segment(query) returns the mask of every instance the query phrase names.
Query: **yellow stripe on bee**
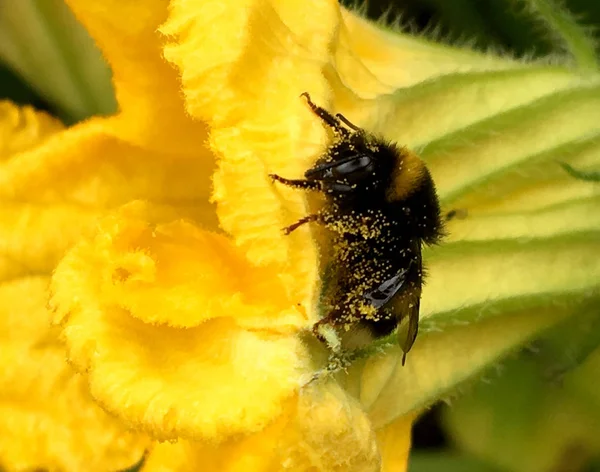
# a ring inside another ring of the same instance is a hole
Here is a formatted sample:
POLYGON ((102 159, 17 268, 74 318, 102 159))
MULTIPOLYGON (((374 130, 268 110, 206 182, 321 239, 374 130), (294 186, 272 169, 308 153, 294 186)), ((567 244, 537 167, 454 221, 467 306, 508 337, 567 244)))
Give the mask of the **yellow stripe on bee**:
POLYGON ((425 173, 425 166, 422 160, 414 153, 406 148, 400 148, 400 157, 399 164, 395 170, 391 184, 387 194, 387 200, 390 202, 402 200, 410 195, 413 191, 417 189, 425 173))

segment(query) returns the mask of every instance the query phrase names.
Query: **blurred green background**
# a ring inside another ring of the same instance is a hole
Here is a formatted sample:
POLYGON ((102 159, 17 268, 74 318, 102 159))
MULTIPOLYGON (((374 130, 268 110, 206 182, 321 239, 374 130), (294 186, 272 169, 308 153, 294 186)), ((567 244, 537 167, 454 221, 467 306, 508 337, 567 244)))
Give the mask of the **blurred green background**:
MULTIPOLYGON (((21 104, 29 103, 53 113, 69 124, 91 115, 111 113, 116 108, 109 82, 110 72, 100 60, 92 41, 74 19, 62 0, 0 0, 0 99, 7 98, 21 104)), ((387 18, 388 22, 400 22, 408 32, 423 33, 456 44, 468 44, 478 49, 505 53, 521 57, 540 57, 555 53, 552 39, 547 30, 527 12, 526 3, 534 3, 538 0, 418 0, 369 0, 366 7, 360 7, 373 19, 387 18)), ((590 36, 598 40, 600 20, 600 0, 559 0, 583 26, 589 27, 590 36)), ((349 7, 365 3, 357 0, 342 0, 349 7)))
MULTIPOLYGON (((441 403, 430 409, 414 427, 410 472, 497 472, 502 471, 587 472, 600 471, 600 462, 590 451, 589 444, 582 445, 580 437, 600 431, 600 425, 593 423, 600 415, 588 415, 581 403, 600 405, 600 398, 581 377, 600 379, 598 344, 597 333, 598 310, 593 308, 584 324, 588 329, 584 332, 569 332, 570 326, 559 327, 555 336, 549 335, 502 365, 502 373, 494 372, 489 383, 481 381, 469 387, 450 400, 452 409, 441 403), (579 336, 585 350, 566 355, 558 347, 565 336, 579 336), (542 464, 544 457, 557 452, 559 458, 549 466, 542 464), (583 371, 567 378, 562 375, 582 366, 583 371)), ((108 69, 87 33, 77 23, 61 0, 0 0, 0 98, 46 110, 70 124, 96 114, 107 114, 116 110, 108 69)), ((523 0, 370 0, 365 10, 370 17, 403 24, 407 31, 428 35, 455 44, 468 44, 475 48, 523 57, 542 57, 560 53, 547 30, 528 12, 523 0)), ((566 0, 560 3, 586 29, 597 44, 600 37, 600 0, 566 0)), ((351 7, 356 2, 346 1, 351 7)))
MULTIPOLYGON (((416 31, 437 31, 440 37, 454 42, 471 44, 478 49, 505 52, 519 56, 544 56, 554 52, 552 42, 547 31, 538 24, 526 11, 526 2, 518 0, 399 0, 393 1, 369 0, 368 13, 372 18, 379 18, 386 14, 393 18, 400 16, 402 23, 411 27, 416 31)), ((592 34, 598 39, 597 27, 600 23, 600 0, 559 0, 560 4, 579 20, 580 24, 589 26, 592 34)))

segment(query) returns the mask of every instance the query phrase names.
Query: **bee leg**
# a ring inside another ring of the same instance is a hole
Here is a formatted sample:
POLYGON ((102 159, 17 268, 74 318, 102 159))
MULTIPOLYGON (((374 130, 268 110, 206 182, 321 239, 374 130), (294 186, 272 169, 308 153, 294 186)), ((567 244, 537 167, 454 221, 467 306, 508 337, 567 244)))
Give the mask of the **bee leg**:
POLYGON ((311 214, 302 218, 295 223, 283 229, 285 235, 288 235, 299 227, 307 223, 320 220, 320 215, 318 214, 311 214))
POLYGON ((326 366, 319 370, 317 370, 303 386, 305 386, 313 382, 337 373, 341 370, 347 371, 347 369, 351 364, 353 360, 351 354, 340 352, 337 352, 330 354, 326 366))
POLYGON ((330 317, 326 317, 313 324, 312 331, 316 338, 323 343, 329 348, 330 352, 326 365, 322 368, 316 371, 311 377, 303 386, 308 385, 315 381, 328 377, 337 373, 341 370, 346 371, 355 359, 356 351, 346 351, 342 349, 341 343, 339 335, 334 326, 330 317))
POLYGON ((312 102, 310 96, 307 92, 303 92, 300 96, 304 98, 314 114, 318 116, 320 119, 337 133, 343 136, 348 136, 348 131, 342 126, 338 117, 332 115, 328 111, 312 102))
POLYGON ((329 316, 323 318, 314 324, 312 328, 313 335, 320 341, 328 346, 333 352, 337 352, 341 351, 341 343, 338 332, 336 330, 331 321, 331 317, 329 316))
POLYGON ((320 182, 308 180, 302 179, 287 179, 275 174, 269 174, 269 177, 275 181, 277 181, 287 186, 294 188, 309 190, 321 190, 320 182))

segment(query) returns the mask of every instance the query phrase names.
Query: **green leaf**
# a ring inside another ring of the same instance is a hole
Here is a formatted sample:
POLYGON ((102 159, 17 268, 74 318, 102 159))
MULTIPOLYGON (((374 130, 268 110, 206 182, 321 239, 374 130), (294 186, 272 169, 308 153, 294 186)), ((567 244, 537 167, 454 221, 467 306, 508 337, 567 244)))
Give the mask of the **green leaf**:
POLYGON ((116 111, 116 102, 110 79, 110 71, 93 41, 62 0, 21 0, 17 2, 8 2, 0 3, 0 59, 18 74, 49 102, 55 106, 60 116, 67 122, 77 121, 96 114, 108 114, 116 111))
POLYGON ((36 108, 40 109, 43 108, 40 97, 11 70, 0 63, 0 99, 4 100, 6 99, 19 104, 30 104, 35 103, 37 104, 36 108))

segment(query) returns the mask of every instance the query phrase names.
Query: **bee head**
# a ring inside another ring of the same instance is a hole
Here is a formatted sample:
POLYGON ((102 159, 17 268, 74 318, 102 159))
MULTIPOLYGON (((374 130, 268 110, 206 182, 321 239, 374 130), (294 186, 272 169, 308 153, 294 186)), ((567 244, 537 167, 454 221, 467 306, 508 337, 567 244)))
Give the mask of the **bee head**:
POLYGON ((330 195, 349 196, 357 193, 384 191, 392 172, 396 154, 386 146, 371 140, 362 131, 345 137, 332 145, 323 158, 317 162, 315 166, 304 173, 307 180, 320 182, 323 192, 330 195))

